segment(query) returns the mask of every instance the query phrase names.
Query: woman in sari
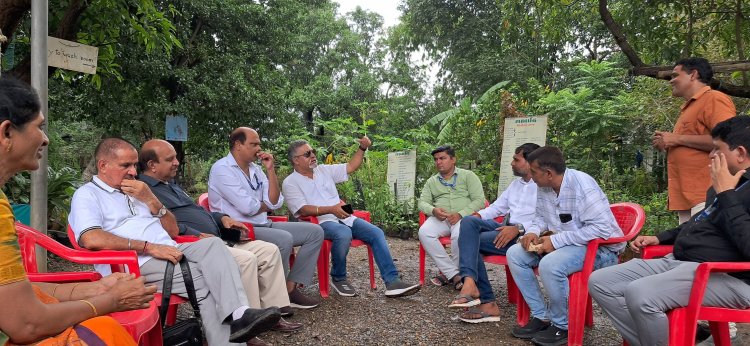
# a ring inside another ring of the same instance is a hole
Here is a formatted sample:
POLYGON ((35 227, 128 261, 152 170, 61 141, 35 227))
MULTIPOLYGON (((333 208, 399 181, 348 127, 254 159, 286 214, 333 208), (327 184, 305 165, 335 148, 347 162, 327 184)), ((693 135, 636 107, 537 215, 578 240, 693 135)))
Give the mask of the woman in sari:
MULTIPOLYGON (((0 308, 0 345, 32 344, 39 345, 136 345, 131 336, 113 319, 104 315, 113 312, 145 308, 154 297, 155 287, 144 287, 143 278, 136 278, 130 274, 117 273, 94 282, 59 284, 29 282, 22 264, 12 211, 5 195, 0 190, 0 308)), ((38 169, 43 150, 48 145, 48 139, 42 129, 45 121, 36 92, 29 86, 16 80, 6 77, 0 79, 0 187, 4 185, 12 176, 21 171, 38 169)))

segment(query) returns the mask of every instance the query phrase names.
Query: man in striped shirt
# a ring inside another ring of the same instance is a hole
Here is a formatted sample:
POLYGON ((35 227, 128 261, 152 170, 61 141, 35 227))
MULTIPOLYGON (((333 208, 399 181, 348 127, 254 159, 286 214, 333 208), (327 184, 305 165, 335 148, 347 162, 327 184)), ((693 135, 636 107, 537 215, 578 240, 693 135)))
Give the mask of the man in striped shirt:
MULTIPOLYGON (((564 156, 560 149, 548 146, 537 149, 528 156, 532 178, 538 187, 535 219, 523 237, 506 252, 508 264, 514 279, 531 311, 532 318, 527 325, 514 327, 512 334, 518 338, 531 339, 536 345, 567 345, 568 324, 568 302, 569 290, 567 276, 582 269, 588 241, 599 238, 619 237, 623 235, 611 211, 608 199, 594 179, 586 173, 566 167, 564 156), (549 306, 547 306, 534 272, 536 266, 549 298, 549 306), (552 231, 552 235, 540 235, 546 231, 552 231)), ((624 242, 600 247, 596 256, 595 269, 616 264, 618 255, 625 247, 624 242)))

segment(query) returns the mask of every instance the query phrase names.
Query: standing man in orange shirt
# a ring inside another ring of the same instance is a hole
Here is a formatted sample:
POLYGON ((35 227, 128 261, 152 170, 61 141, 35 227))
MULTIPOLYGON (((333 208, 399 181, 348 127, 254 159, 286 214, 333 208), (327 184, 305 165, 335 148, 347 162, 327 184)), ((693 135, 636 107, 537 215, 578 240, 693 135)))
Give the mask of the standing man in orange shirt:
POLYGON ((652 142, 656 149, 667 152, 668 186, 668 209, 678 212, 679 224, 688 221, 691 215, 702 210, 705 198, 705 192, 711 184, 709 173, 709 153, 713 146, 710 132, 718 123, 736 115, 736 109, 730 97, 719 91, 711 89, 709 85, 713 75, 712 67, 706 59, 693 57, 678 61, 675 65, 670 82, 673 96, 685 98, 686 102, 682 105, 679 117, 672 132, 655 131, 652 142))

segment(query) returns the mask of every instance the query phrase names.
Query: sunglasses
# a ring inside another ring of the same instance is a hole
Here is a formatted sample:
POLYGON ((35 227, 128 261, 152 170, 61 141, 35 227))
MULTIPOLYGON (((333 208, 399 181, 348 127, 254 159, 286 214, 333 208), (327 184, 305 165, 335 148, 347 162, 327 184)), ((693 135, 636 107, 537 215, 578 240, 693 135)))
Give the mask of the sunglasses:
POLYGON ((316 151, 313 149, 307 151, 302 154, 294 156, 294 157, 298 157, 303 156, 306 158, 311 158, 309 157, 314 156, 316 155, 316 151))

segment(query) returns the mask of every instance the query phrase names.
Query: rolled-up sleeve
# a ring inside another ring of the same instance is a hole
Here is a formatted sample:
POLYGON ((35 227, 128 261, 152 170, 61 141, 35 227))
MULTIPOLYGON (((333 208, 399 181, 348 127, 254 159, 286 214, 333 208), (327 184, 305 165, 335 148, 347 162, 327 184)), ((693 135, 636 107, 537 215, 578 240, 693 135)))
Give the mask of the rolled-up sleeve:
MULTIPOLYGON (((274 210, 279 209, 283 205, 284 199, 283 194, 280 194, 278 200, 275 204, 270 202, 269 193, 269 185, 267 176, 261 172, 261 174, 264 180, 262 185, 263 187, 263 196, 264 202, 268 209, 274 210)), ((261 168, 255 167, 259 170, 261 168)))

